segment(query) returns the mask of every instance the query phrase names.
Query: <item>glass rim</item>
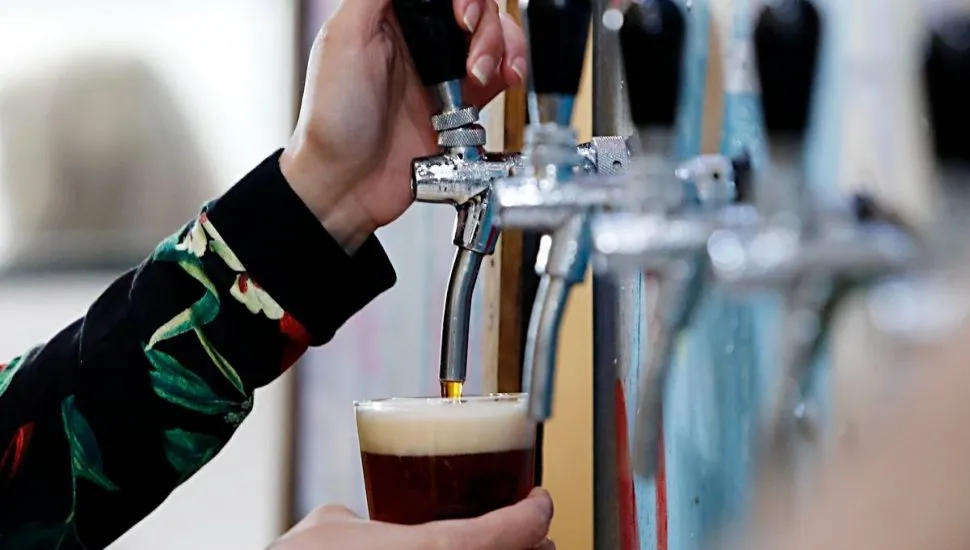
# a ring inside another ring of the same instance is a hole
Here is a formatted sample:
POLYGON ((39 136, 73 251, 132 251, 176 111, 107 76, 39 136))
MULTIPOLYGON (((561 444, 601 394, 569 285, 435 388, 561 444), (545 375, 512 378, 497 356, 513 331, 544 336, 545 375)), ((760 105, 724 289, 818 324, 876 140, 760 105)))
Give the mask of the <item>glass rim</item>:
POLYGON ((463 396, 459 398, 449 397, 388 397, 353 401, 354 410, 377 408, 381 408, 385 406, 402 405, 419 405, 423 404, 432 405, 447 403, 473 403, 496 402, 517 402, 524 401, 529 394, 520 392, 521 393, 497 393, 467 396, 463 396))

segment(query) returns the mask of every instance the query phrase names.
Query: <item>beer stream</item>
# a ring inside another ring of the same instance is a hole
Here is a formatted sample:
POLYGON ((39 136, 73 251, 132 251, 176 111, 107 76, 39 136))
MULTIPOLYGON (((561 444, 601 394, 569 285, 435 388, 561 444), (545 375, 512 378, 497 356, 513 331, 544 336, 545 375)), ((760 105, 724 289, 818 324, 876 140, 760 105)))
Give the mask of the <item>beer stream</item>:
POLYGON ((440 380, 441 397, 446 398, 452 398, 456 399, 462 397, 463 387, 463 381, 440 380))

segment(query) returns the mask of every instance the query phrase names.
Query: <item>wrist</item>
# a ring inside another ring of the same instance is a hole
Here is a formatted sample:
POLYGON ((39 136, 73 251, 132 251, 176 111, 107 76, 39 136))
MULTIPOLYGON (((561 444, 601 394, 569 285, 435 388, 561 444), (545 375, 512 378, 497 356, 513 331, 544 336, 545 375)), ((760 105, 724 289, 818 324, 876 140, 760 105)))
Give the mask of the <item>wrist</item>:
POLYGON ((284 149, 279 161, 281 172, 293 190, 336 242, 350 255, 354 254, 374 232, 377 228, 367 211, 363 208, 353 192, 348 190, 347 181, 335 181, 341 177, 320 155, 313 152, 313 145, 295 136, 290 144, 284 149))

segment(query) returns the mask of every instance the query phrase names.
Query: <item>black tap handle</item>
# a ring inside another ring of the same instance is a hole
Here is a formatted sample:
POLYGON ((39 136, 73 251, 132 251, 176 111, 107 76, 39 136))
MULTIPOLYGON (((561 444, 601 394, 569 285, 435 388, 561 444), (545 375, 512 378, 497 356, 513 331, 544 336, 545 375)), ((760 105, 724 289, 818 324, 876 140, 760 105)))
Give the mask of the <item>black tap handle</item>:
POLYGON ((970 17, 956 17, 934 30, 929 40, 924 67, 927 107, 937 159, 942 163, 970 164, 970 143, 967 139, 967 133, 970 128, 970 108, 966 105, 970 94, 970 17))
POLYGON ((751 157, 747 149, 745 149, 731 160, 734 173, 735 185, 735 195, 734 202, 739 204, 748 203, 752 200, 752 177, 753 173, 751 157))
POLYGON ((769 134, 786 134, 801 137, 807 128, 817 68, 822 30, 821 14, 810 0, 781 0, 765 7, 758 18, 754 34, 754 44, 762 95, 762 103, 765 125, 769 134))
POLYGON ((466 75, 466 65, 469 48, 469 33, 458 24, 454 12, 452 0, 393 0, 393 8, 417 71, 424 85, 431 86, 450 81, 463 79, 466 75))
POLYGON ((539 94, 554 94, 574 96, 578 93, 584 62, 591 15, 591 0, 529 0, 527 11, 528 30, 530 41, 530 66, 535 92, 539 94))
POLYGON ((686 37, 686 17, 680 6, 672 0, 643 0, 628 6, 619 35, 632 119, 637 128, 656 127, 671 127, 675 124, 680 90, 684 48, 686 37))

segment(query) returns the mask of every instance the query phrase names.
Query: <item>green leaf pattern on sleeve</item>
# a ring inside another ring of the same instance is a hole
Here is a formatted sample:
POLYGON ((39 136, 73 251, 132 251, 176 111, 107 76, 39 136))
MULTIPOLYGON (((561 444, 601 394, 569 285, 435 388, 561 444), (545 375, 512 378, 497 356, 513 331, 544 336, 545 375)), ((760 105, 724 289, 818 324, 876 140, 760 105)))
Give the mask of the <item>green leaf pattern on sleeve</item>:
POLYGON ((0 396, 2 396, 5 391, 9 386, 23 362, 23 356, 14 359, 0 369, 0 396))
POLYGON ((211 459, 223 448, 224 442, 218 438, 209 435, 190 432, 179 429, 165 431, 166 445, 165 450, 167 459, 181 476, 182 481, 192 475, 211 459))
POLYGON ((110 491, 118 490, 117 486, 108 479, 104 473, 100 450, 91 427, 75 405, 75 399, 73 395, 66 398, 62 405, 62 418, 65 432, 70 447, 72 471, 76 486, 77 480, 86 479, 96 484, 105 490, 110 491))
MULTIPOLYGON (((243 264, 207 218, 205 209, 189 227, 160 243, 144 269, 156 269, 152 264, 176 264, 185 275, 198 283, 203 295, 177 314, 144 332, 151 336, 139 345, 147 361, 150 390, 163 402, 202 417, 214 417, 232 429, 203 433, 211 423, 174 422, 164 417, 158 433, 167 462, 179 484, 194 474, 223 448, 231 432, 252 411, 254 383, 247 384, 216 343, 239 326, 251 327, 251 319, 239 325, 240 316, 253 315, 269 320, 261 325, 282 335, 256 333, 257 337, 281 343, 279 364, 269 367, 286 369, 308 348, 309 336, 306 329, 250 278, 243 264), (224 314, 224 299, 234 300, 245 307, 224 314), (193 343, 198 347, 192 352, 173 352, 192 348, 193 343), (162 345, 179 337, 178 345, 162 345), (220 376, 229 384, 215 384, 220 376)), ((106 471, 98 438, 101 425, 92 424, 82 412, 89 404, 70 395, 60 403, 60 420, 69 452, 70 476, 69 497, 65 492, 63 521, 24 523, 0 534, 0 548, 14 550, 50 549, 61 550, 85 549, 84 531, 78 527, 77 518, 85 525, 89 514, 96 516, 99 498, 120 499, 112 502, 126 502, 128 487, 111 479, 111 471, 106 471)), ((20 427, 9 441, 0 441, 0 482, 9 484, 25 470, 21 463, 31 460, 28 453, 35 428, 33 420, 20 427)), ((0 368, 0 396, 12 386, 19 372, 26 370, 41 348, 36 349, 0 368)), ((111 438, 110 431, 100 435, 111 438)))
POLYGON ((76 406, 75 398, 72 394, 61 403, 61 414, 63 426, 71 456, 71 498, 70 511, 64 522, 25 525, 13 533, 4 534, 1 540, 3 549, 22 550, 46 549, 57 550, 64 548, 85 548, 79 537, 76 523, 78 500, 78 483, 83 480, 94 484, 104 491, 115 492, 120 489, 104 474, 99 445, 88 422, 76 406))
POLYGON ((154 368, 150 374, 154 391, 160 397, 166 401, 201 414, 210 415, 224 415, 241 408, 240 403, 228 400, 218 396, 200 376, 184 367, 173 357, 158 350, 146 348, 145 353, 154 368))

